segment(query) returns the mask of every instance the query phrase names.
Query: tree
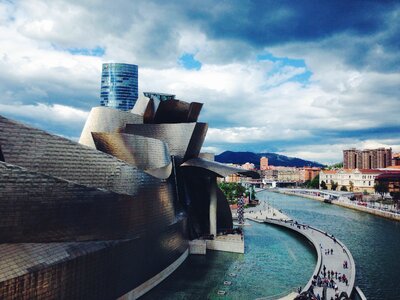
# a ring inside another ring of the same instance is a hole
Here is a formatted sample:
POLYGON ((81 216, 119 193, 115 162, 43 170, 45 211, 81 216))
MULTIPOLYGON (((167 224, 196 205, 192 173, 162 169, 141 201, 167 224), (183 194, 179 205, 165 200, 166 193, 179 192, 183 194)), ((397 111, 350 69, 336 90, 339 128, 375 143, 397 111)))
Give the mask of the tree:
POLYGON ((351 180, 349 183, 350 187, 350 191, 353 192, 354 188, 354 184, 351 180))
POLYGON ((225 195, 227 199, 230 204, 236 204, 237 202, 237 198, 241 196, 242 194, 246 192, 246 188, 240 184, 238 183, 225 182, 221 182, 220 184, 219 182, 219 187, 225 195))
POLYGON ((326 185, 325 181, 321 181, 321 186, 320 184, 321 189, 326 190, 327 189, 327 185, 326 185))
POLYGON ((307 187, 309 188, 318 189, 319 187, 319 174, 316 176, 315 176, 312 180, 307 183, 307 187))
POLYGON ((383 199, 385 194, 388 193, 388 186, 387 184, 382 182, 379 182, 375 184, 374 187, 376 193, 380 194, 382 201, 383 199))
POLYGON ((331 182, 331 190, 336 190, 338 186, 338 183, 335 183, 332 179, 331 182))
POLYGON ((393 200, 394 204, 397 210, 398 209, 399 209, 400 196, 400 192, 390 192, 390 194, 393 200))
POLYGON ((330 170, 334 169, 338 169, 343 168, 343 162, 338 162, 340 163, 336 163, 329 166, 328 167, 327 169, 330 170))
POLYGON ((340 189, 340 191, 344 191, 347 192, 348 190, 346 186, 342 186, 340 189))

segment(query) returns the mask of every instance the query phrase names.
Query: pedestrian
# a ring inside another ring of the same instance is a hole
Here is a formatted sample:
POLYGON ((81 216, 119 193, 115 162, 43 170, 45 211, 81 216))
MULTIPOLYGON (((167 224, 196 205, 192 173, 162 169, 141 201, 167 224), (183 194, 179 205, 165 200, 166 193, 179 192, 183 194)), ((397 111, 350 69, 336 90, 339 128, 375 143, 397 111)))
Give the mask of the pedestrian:
POLYGON ((300 295, 302 288, 301 287, 302 286, 298 287, 298 292, 300 295))
POLYGON ((332 256, 333 253, 333 249, 330 250, 332 256))

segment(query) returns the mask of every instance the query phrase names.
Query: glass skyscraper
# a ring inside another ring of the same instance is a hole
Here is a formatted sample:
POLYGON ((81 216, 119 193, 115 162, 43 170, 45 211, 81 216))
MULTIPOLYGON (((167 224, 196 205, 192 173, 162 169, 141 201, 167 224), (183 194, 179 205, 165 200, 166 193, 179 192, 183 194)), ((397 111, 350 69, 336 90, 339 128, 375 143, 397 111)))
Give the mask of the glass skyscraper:
POLYGON ((138 65, 119 63, 104 63, 102 66, 101 91, 101 106, 106 106, 126 111, 132 109, 136 102, 138 97, 138 65))

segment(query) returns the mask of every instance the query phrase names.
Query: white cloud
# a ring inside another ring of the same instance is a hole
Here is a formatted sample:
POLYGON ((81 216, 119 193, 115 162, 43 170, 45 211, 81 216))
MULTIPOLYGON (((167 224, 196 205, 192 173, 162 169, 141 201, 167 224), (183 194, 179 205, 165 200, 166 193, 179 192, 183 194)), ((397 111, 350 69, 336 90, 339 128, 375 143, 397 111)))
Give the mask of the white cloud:
POLYGON ((24 104, 14 105, 0 104, 0 112, 5 115, 14 117, 15 118, 21 118, 25 119, 51 123, 53 127, 54 126, 61 125, 66 127, 70 127, 83 126, 90 112, 67 106, 57 104, 51 105, 47 105, 42 103, 38 103, 34 105, 22 105, 24 104))
MULTIPOLYGON (((353 40, 349 34, 335 35, 325 39, 306 43, 295 42, 269 48, 264 50, 280 57, 304 59, 307 67, 280 66, 272 61, 256 61, 256 57, 262 50, 238 39, 216 38, 203 30, 201 24, 189 18, 173 3, 154 3, 150 1, 119 1, 98 3, 94 1, 43 1, 33 0, 14 3, 0 2, 0 112, 18 118, 29 118, 37 123, 63 124, 75 132, 59 133, 77 137, 89 108, 99 104, 99 94, 101 63, 108 61, 139 63, 139 89, 172 93, 181 100, 205 102, 201 120, 211 123, 206 146, 219 151, 242 144, 273 143, 277 141, 305 141, 303 146, 279 146, 282 152, 314 160, 335 161, 340 157, 342 148, 349 144, 324 136, 325 132, 362 130, 379 127, 400 127, 400 116, 400 75, 395 72, 384 72, 377 68, 361 67, 349 62, 349 53, 353 44, 364 42, 367 37, 357 37, 353 40), (177 62, 182 53, 192 53, 203 65, 199 71, 183 69, 177 62), (90 49, 101 47, 106 50, 103 58, 69 53, 67 48, 90 49), (307 70, 312 72, 311 81, 307 84, 289 80, 307 70)), ((389 55, 377 42, 368 56, 375 62, 380 55, 389 55)), ((368 139, 382 145, 397 147, 398 142, 389 143, 387 139, 376 134, 368 139)), ((355 144, 363 147, 368 145, 355 138, 355 144)))

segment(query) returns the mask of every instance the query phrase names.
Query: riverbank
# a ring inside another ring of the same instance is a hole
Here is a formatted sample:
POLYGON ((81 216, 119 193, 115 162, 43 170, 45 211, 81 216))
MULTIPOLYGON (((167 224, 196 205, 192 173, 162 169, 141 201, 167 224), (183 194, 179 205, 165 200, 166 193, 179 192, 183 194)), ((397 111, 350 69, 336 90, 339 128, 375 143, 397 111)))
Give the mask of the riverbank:
MULTIPOLYGON (((392 220, 396 221, 400 221, 400 214, 393 213, 388 211, 385 211, 374 208, 367 207, 354 203, 350 201, 340 200, 331 200, 331 203, 339 206, 351 209, 368 213, 381 217, 392 220)), ((272 192, 293 196, 297 196, 306 198, 323 202, 324 198, 320 196, 313 195, 301 193, 297 193, 294 188, 293 191, 275 189, 273 190, 268 190, 272 192)))

